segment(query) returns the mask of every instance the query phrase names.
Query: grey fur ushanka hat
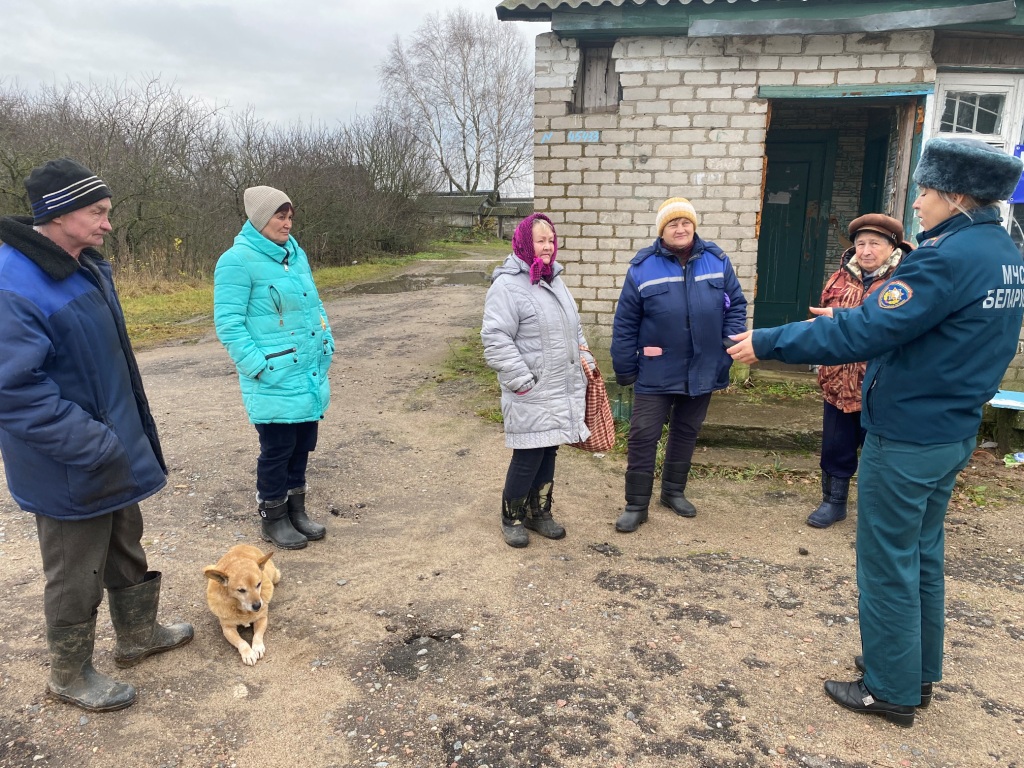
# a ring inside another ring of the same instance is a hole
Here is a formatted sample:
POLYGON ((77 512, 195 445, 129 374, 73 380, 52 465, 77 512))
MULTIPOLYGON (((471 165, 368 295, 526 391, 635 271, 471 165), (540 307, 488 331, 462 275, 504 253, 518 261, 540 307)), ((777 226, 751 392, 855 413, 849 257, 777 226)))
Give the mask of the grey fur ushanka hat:
POLYGON ((1019 158, 1008 155, 979 139, 952 139, 934 138, 927 142, 914 175, 916 185, 944 192, 969 195, 980 201, 1008 200, 1020 181, 1024 164, 1019 158))

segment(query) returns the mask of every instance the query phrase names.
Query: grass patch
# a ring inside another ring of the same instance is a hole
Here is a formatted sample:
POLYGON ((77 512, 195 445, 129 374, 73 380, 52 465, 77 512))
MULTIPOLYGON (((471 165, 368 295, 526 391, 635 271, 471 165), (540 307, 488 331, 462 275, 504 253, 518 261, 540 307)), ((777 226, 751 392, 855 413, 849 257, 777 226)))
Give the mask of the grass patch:
POLYGON ((147 294, 122 296, 121 300, 130 338, 138 349, 170 342, 200 337, 212 330, 213 312, 213 288, 211 284, 197 287, 188 286, 147 294))
POLYGON ((730 386, 724 391, 725 395, 735 395, 740 396, 752 403, 784 402, 788 401, 795 402, 810 399, 821 399, 821 390, 816 383, 789 380, 753 379, 748 378, 744 382, 730 386))
POLYGON ((693 466, 691 472, 695 477, 704 478, 714 478, 746 481, 791 479, 791 474, 784 466, 780 456, 774 456, 771 463, 763 463, 751 464, 740 467, 713 466, 693 466))
POLYGON ((477 392, 474 402, 475 411, 477 415, 492 423, 499 424, 503 422, 500 405, 501 390, 495 373, 486 364, 483 354, 483 346, 478 330, 466 334, 463 339, 449 343, 450 352, 437 379, 438 383, 454 381, 468 381, 477 392))

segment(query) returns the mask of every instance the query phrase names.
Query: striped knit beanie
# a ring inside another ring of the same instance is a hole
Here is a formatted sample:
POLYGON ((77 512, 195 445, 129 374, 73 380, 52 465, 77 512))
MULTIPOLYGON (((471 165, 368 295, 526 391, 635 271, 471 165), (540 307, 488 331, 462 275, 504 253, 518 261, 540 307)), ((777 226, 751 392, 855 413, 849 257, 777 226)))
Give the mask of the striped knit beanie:
POLYGON ((667 200, 659 206, 656 221, 657 234, 659 238, 663 236, 665 226, 670 222, 679 218, 684 218, 689 220, 694 224, 695 230, 698 225, 697 214, 692 204, 686 198, 676 197, 667 200))
POLYGON ((33 169, 24 183, 32 208, 34 226, 44 224, 58 217, 112 196, 105 183, 84 166, 69 158, 60 158, 33 169))

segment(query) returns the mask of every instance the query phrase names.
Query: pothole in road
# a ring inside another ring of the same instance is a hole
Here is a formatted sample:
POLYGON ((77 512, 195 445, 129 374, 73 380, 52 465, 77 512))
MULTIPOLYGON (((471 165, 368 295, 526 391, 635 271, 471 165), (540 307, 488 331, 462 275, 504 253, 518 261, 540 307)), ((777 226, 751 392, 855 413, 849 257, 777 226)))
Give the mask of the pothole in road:
POLYGON ((346 292, 352 294, 364 294, 375 295, 401 293, 422 290, 434 287, 449 286, 489 285, 489 279, 487 273, 482 271, 466 271, 438 274, 424 274, 404 275, 391 280, 366 283, 354 286, 346 292))

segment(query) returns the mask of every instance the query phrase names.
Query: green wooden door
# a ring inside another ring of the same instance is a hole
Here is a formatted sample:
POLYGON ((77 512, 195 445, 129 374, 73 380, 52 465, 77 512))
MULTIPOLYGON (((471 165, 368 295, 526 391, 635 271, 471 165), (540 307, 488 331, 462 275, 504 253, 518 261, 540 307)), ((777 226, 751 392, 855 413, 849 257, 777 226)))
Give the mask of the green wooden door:
POLYGON ((770 140, 767 144, 767 174, 758 247, 758 275, 753 326, 762 328, 807 319, 810 305, 817 305, 823 273, 835 153, 835 136, 826 131, 808 131, 787 140, 770 140))

